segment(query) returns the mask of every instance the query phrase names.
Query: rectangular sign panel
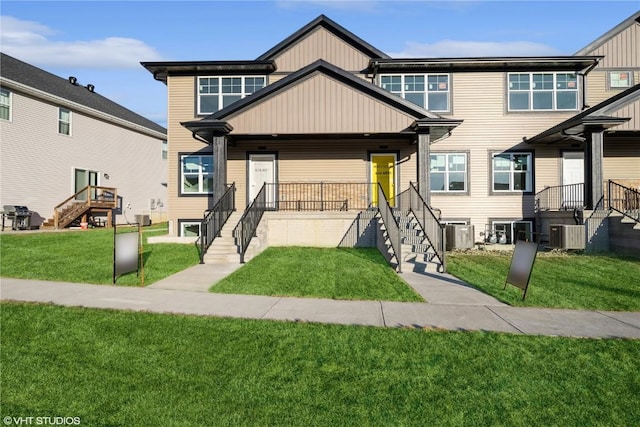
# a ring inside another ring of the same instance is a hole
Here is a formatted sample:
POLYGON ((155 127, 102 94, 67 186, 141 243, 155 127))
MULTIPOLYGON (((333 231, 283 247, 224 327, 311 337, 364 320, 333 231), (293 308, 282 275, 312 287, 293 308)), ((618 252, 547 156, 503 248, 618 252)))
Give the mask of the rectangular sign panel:
POLYGON ((123 233, 115 234, 114 243, 114 281, 116 276, 134 271, 138 271, 139 265, 139 256, 140 252, 139 245, 139 232, 129 232, 127 233, 123 233))
POLYGON ((533 265, 536 257, 538 246, 537 242, 528 242, 520 240, 517 240, 505 284, 509 283, 523 290, 524 291, 523 300, 526 296, 526 292, 528 287, 533 265))

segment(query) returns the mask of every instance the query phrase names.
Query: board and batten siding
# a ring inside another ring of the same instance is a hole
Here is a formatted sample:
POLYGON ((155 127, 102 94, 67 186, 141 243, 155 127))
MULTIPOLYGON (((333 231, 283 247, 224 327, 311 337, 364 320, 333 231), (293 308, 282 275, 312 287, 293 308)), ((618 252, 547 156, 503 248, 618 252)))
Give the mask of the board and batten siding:
MULTIPOLYGON (((37 213, 42 219, 52 219, 55 207, 74 194, 74 168, 98 172, 98 185, 117 188, 124 212, 115 214, 114 221, 119 224, 135 221, 135 215, 152 213, 154 218, 163 217, 167 204, 167 191, 163 184, 167 176, 167 161, 162 159, 162 140, 87 115, 77 110, 71 110, 71 136, 58 134, 58 105, 12 90, 12 116, 10 121, 1 121, 0 129, 2 181, 0 187, 0 205, 22 205, 37 213), (150 198, 159 199, 164 206, 150 212, 150 198)), ((40 226, 40 218, 33 217, 33 222, 40 226)))
POLYGON ((229 147, 228 158, 228 181, 237 183, 236 206, 242 210, 249 202, 247 198, 247 153, 277 153, 277 182, 288 183, 315 183, 319 182, 350 183, 365 183, 371 180, 370 173, 369 152, 379 153, 398 152, 398 163, 397 167, 399 191, 408 188, 409 182, 417 180, 416 146, 404 140, 355 140, 336 140, 295 140, 283 142, 247 141, 241 141, 235 146, 229 147))
POLYGON ((604 43, 600 46, 589 52, 585 52, 586 55, 604 56, 597 67, 602 68, 617 69, 640 68, 640 24, 634 23, 604 43))
POLYGON ((278 71, 293 72, 303 68, 319 59, 322 59, 347 71, 353 72, 357 72, 366 68, 370 57, 364 54, 323 27, 318 27, 302 39, 290 47, 273 58, 278 66, 278 71))
POLYGON ((395 133, 406 129, 416 119, 401 111, 397 110, 330 77, 318 72, 312 74, 302 82, 262 101, 248 110, 230 116, 226 119, 234 128, 233 134, 291 134, 336 133, 395 133))

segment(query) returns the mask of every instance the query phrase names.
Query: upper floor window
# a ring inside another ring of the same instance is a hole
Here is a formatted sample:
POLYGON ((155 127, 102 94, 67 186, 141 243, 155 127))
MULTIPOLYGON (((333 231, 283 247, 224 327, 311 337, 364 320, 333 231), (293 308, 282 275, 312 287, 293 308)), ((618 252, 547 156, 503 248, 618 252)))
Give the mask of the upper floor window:
POLYGON ((626 70, 628 71, 609 71, 608 76, 609 88, 613 89, 622 88, 628 88, 633 86, 633 72, 626 70))
POLYGON ((465 192, 467 188, 466 182, 467 180, 467 153, 432 153, 430 156, 430 190, 436 192, 465 192))
POLYGON ((212 192, 213 186, 213 156, 209 155, 183 155, 181 158, 181 192, 184 194, 208 194, 212 192))
POLYGON ((11 103, 12 99, 11 92, 5 89, 0 89, 0 119, 9 121, 11 118, 11 103))
POLYGON ((532 153, 501 153, 492 155, 493 192, 532 192, 532 153))
POLYGON ((237 77, 198 77, 198 114, 210 114, 224 108, 264 87, 267 79, 263 76, 253 77, 239 76, 237 77))
POLYGON ((380 86, 384 89, 388 91, 399 95, 405 99, 419 106, 431 111, 446 112, 450 111, 450 87, 448 74, 417 74, 413 75, 380 75, 380 86))
POLYGON ((161 146, 161 155, 163 160, 166 160, 168 156, 168 144, 167 140, 163 140, 161 146))
POLYGON ((67 109, 63 108, 59 108, 58 129, 58 133, 64 135, 71 135, 71 111, 67 109))
POLYGON ((578 110, 578 85, 576 73, 508 73, 508 111, 542 111, 565 110, 578 110))

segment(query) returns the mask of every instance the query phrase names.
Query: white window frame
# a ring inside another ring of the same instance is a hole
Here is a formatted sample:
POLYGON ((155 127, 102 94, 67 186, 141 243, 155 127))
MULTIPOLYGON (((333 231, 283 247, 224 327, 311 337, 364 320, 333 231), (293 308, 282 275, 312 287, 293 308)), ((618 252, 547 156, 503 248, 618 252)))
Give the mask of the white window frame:
POLYGON ((0 120, 11 121, 12 121, 12 107, 13 95, 12 91, 9 90, 4 88, 0 88, 0 90, 4 95, 6 92, 6 96, 0 97, 0 107, 5 108, 8 112, 7 118, 2 118, 0 115, 0 120), (1 101, 5 99, 8 101, 6 103, 1 101))
POLYGON ((607 72, 607 82, 610 89, 627 89, 634 86, 634 75, 633 71, 629 70, 612 70, 607 72), (623 74, 627 74, 627 85, 620 84, 620 76, 623 74), (614 80, 614 75, 618 75, 618 79, 614 80))
POLYGON ((438 190, 430 189, 431 192, 440 194, 447 193, 468 193, 468 154, 465 152, 431 152, 430 156, 444 156, 445 158, 445 171, 432 171, 432 164, 433 160, 430 157, 429 161, 430 167, 429 174, 430 172, 430 183, 432 182, 431 175, 434 174, 444 174, 444 183, 445 187, 444 190, 438 190), (464 173, 464 188, 460 190, 451 190, 450 173, 464 173), (463 170, 450 170, 451 161, 450 156, 464 156, 464 166, 463 170))
POLYGON ((162 160, 167 160, 168 156, 168 141, 166 140, 162 140, 161 145, 161 156, 162 160))
POLYGON ((501 153, 491 153, 491 164, 492 184, 491 191, 494 193, 531 193, 533 190, 533 153, 529 152, 505 152, 501 153), (509 173, 509 189, 496 189, 496 173, 509 173), (510 166, 509 170, 495 170, 495 157, 509 156, 510 166), (515 164, 514 159, 515 156, 527 156, 527 169, 523 172, 514 167, 515 164), (514 189, 514 175, 525 173, 525 189, 514 189))
POLYGON ((580 99, 579 96, 579 81, 577 73, 569 72, 514 72, 512 73, 507 73, 507 103, 509 112, 554 111, 578 111, 580 99), (544 92, 550 92, 552 96, 552 103, 551 108, 534 108, 534 94, 539 94, 544 92), (576 99, 575 108, 558 108, 558 93, 573 93, 576 99), (528 104, 527 108, 513 108, 511 104, 511 95, 516 93, 527 94, 528 98, 528 104), (512 89, 511 76, 515 75, 528 75, 528 89, 512 89), (551 88, 542 89, 534 87, 534 75, 552 76, 551 88), (575 78, 575 88, 558 88, 563 83, 558 80, 558 75, 573 75, 575 78))
POLYGON ((60 107, 58 109, 58 133, 59 135, 70 136, 72 135, 72 111, 66 108, 60 107), (61 117, 63 111, 68 113, 69 118, 68 121, 64 121, 62 117, 61 117), (68 133, 62 132, 62 125, 64 125, 65 123, 68 127, 68 133))
POLYGON ((238 96, 242 99, 267 86, 267 79, 266 75, 248 75, 246 76, 198 76, 196 81, 197 85, 196 89, 197 105, 197 115, 203 115, 212 114, 222 109, 224 104, 224 96, 238 96), (237 79, 241 79, 240 92, 223 93, 223 79, 237 79), (217 97, 218 105, 218 109, 215 111, 202 111, 202 97, 217 97), (218 91, 213 93, 201 93, 201 90, 205 87, 204 83, 200 83, 205 79, 216 79, 218 91), (247 85, 247 79, 254 79, 257 78, 263 78, 263 86, 251 91, 248 90, 247 85))
POLYGON ((528 241, 532 241, 533 233, 533 221, 529 220, 504 220, 496 219, 491 222, 491 227, 495 232, 498 239, 500 238, 498 234, 501 230, 498 229, 497 226, 509 226, 509 235, 505 236, 507 240, 506 244, 514 244, 517 238, 516 232, 515 228, 516 224, 528 224, 529 234, 526 238, 528 241))
POLYGON ((181 221, 183 220, 179 221, 179 237, 197 237, 195 236, 186 236, 185 233, 185 228, 189 226, 194 226, 194 225, 198 227, 198 231, 197 236, 201 236, 201 221, 195 221, 197 220, 189 221, 181 221))
POLYGON ((419 106, 430 111, 447 113, 445 112, 451 112, 451 75, 447 73, 431 73, 427 74, 421 73, 409 73, 407 74, 380 74, 378 77, 378 86, 385 90, 398 95, 405 99, 407 94, 423 93, 424 99, 424 106, 419 106), (429 93, 440 94, 445 93, 447 100, 447 109, 434 109, 429 107, 429 93), (424 78, 424 90, 422 91, 409 90, 409 86, 406 82, 406 77, 415 77, 419 76, 424 78), (400 77, 401 81, 400 83, 401 89, 400 91, 392 91, 391 89, 387 89, 382 81, 383 77, 400 77), (439 86, 430 90, 429 77, 446 77, 446 90, 441 90, 440 87, 441 82, 432 83, 439 86))
POLYGON ((210 177, 213 181, 214 172, 213 168, 215 167, 213 161, 213 155, 186 154, 180 156, 180 196, 189 195, 207 195, 213 193, 213 182, 211 185, 211 189, 207 191, 204 190, 204 184, 206 179, 210 177), (193 177, 197 177, 198 183, 198 187, 197 191, 185 191, 185 178, 188 176, 193 177), (196 171, 185 171, 185 162, 187 158, 198 158, 197 163, 198 167, 196 171), (202 165, 203 164, 202 159, 206 158, 211 160, 212 169, 210 173, 204 172, 202 165))

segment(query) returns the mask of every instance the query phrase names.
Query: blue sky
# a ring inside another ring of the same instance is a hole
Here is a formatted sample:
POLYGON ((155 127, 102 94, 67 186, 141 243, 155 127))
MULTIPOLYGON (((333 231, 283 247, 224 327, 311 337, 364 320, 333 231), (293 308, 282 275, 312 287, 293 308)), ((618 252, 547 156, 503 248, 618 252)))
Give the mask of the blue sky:
POLYGON ((640 9, 640 0, 612 1, 417 1, 330 0, 266 1, 32 1, 1 0, 0 49, 5 53, 65 78, 71 75, 76 76, 80 84, 94 84, 97 92, 166 127, 166 87, 140 65, 140 61, 176 61, 254 59, 319 15, 324 14, 379 49, 394 57, 540 56, 551 55, 571 55, 640 9))

